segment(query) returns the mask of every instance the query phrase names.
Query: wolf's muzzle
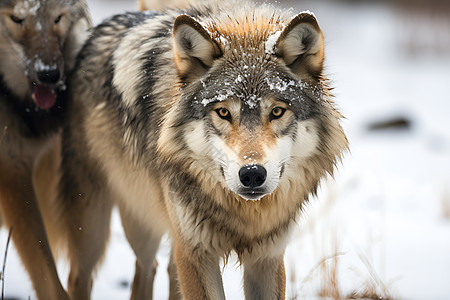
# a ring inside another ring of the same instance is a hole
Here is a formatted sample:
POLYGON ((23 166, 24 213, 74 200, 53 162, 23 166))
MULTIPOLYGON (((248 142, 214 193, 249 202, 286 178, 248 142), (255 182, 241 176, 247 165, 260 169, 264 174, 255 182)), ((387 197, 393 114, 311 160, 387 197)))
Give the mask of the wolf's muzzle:
POLYGON ((243 167, 239 170, 239 177, 241 182, 245 187, 252 188, 258 187, 264 184, 265 181, 267 176, 267 172, 266 170, 263 166, 256 164, 250 164, 243 167))
POLYGON ((60 79, 61 75, 57 67, 53 69, 44 70, 37 72, 37 77, 41 84, 57 84, 60 79))

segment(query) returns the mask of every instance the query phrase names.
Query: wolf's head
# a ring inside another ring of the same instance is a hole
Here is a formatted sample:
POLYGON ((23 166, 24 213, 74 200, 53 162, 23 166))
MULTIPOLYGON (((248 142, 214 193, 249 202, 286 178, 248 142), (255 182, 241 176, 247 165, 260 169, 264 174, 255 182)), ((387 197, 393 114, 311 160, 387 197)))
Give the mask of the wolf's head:
POLYGON ((197 164, 190 167, 192 172, 208 174, 213 182, 219 182, 221 186, 248 200, 257 200, 279 189, 297 189, 300 198, 313 191, 322 176, 333 171, 334 164, 348 144, 339 122, 340 115, 334 108, 325 82, 322 78, 324 54, 322 33, 314 15, 308 12, 303 12, 292 18, 255 10, 240 16, 226 14, 223 18, 195 19, 183 14, 176 19, 173 32, 176 64, 182 83, 181 100, 168 117, 173 127, 184 127, 183 136, 190 155, 197 164))
POLYGON ((7 87, 18 97, 24 99, 33 99, 38 107, 49 110, 55 103, 57 91, 65 88, 64 84, 65 74, 73 67, 76 53, 86 35, 86 31, 90 23, 85 1, 81 0, 5 0, 0 3, 0 74, 7 87))

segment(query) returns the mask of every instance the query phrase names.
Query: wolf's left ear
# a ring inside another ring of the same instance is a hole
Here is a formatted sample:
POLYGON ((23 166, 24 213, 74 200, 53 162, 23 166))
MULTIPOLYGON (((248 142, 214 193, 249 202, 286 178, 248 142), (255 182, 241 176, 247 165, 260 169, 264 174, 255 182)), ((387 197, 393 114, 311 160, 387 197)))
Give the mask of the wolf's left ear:
POLYGON ((276 44, 276 50, 275 54, 283 59, 287 66, 296 74, 303 78, 316 78, 320 76, 323 68, 324 54, 324 40, 322 32, 315 18, 311 13, 303 12, 294 17, 290 23, 285 28, 282 32, 276 44))
POLYGON ((212 39, 208 32, 202 25, 192 18, 186 15, 181 15, 176 18, 174 24, 173 33, 175 58, 178 71, 182 78, 189 80, 199 77, 205 74, 212 65, 214 60, 221 56, 221 52, 219 47, 212 39))

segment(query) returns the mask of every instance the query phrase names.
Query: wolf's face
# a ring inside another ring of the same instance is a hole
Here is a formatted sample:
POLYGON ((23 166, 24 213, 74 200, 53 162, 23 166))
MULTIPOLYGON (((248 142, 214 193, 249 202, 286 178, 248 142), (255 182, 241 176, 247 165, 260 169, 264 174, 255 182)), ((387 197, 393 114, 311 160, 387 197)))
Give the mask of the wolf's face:
MULTIPOLYGON (((57 91, 64 88, 64 74, 67 62, 65 47, 69 44, 68 34, 75 26, 75 21, 82 13, 84 2, 81 6, 78 1, 63 0, 59 1, 51 0, 8 0, 0 5, 0 20, 1 34, 0 39, 1 43, 0 48, 1 57, 0 66, 0 72, 5 82, 18 97, 25 98, 31 96, 37 105, 43 109, 50 109, 55 103, 57 91), (11 88, 22 84, 21 88, 11 88)), ((87 14, 84 26, 88 26, 88 18, 87 14)))
POLYGON ((257 200, 274 191, 282 181, 287 182, 296 176, 300 165, 318 151, 319 137, 317 115, 321 112, 322 90, 319 78, 322 69, 323 53, 323 37, 314 17, 308 13, 303 13, 292 19, 286 27, 280 24, 269 24, 264 34, 264 26, 252 33, 250 28, 220 28, 216 23, 207 30, 194 20, 186 16, 180 16, 175 23, 174 32, 175 55, 180 75, 186 83, 182 89, 182 102, 186 126, 184 132, 185 142, 197 161, 204 162, 201 167, 205 169, 225 187, 247 200, 257 200))
MULTIPOLYGON (((199 121, 193 121, 186 131, 185 135, 187 144, 195 154, 208 157, 215 162, 215 167, 207 166, 219 171, 216 176, 223 176, 224 184, 232 191, 246 199, 255 200, 273 192, 277 187, 280 180, 287 179, 293 175, 298 164, 315 153, 318 142, 318 134, 314 117, 319 111, 319 101, 311 97, 316 91, 284 70, 274 60, 258 61, 252 53, 246 52, 244 57, 237 57, 233 61, 227 60, 217 64, 199 83, 194 98, 188 100, 191 106, 190 110, 201 112, 199 121)), ((319 91, 315 97, 320 97, 319 91)))
POLYGON ((222 149, 222 151, 213 151, 213 158, 221 167, 229 189, 246 199, 255 200, 273 192, 277 187, 281 179, 286 179, 296 166, 296 161, 307 157, 315 151, 317 140, 317 134, 314 129, 313 121, 300 121, 287 103, 270 96, 261 100, 260 108, 247 113, 238 103, 227 105, 216 104, 215 111, 219 118, 212 116, 212 130, 211 143, 212 149, 222 149), (223 122, 222 115, 231 116, 231 118, 223 122), (236 118, 234 124, 232 118, 236 118))

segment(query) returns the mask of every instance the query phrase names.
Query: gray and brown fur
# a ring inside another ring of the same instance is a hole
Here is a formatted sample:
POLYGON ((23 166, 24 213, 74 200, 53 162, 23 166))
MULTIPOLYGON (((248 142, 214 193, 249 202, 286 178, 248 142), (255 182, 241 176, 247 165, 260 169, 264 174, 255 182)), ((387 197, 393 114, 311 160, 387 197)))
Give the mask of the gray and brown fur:
MULTIPOLYGON (((308 11, 295 16, 271 6, 246 3, 224 5, 213 3, 192 7, 184 11, 171 10, 161 13, 132 13, 113 17, 98 26, 80 53, 77 70, 70 83, 70 93, 73 97, 69 110, 69 120, 63 134, 63 173, 59 193, 66 197, 67 223, 75 256, 77 246, 81 249, 80 262, 87 257, 86 270, 92 269, 107 237, 109 218, 99 218, 114 202, 119 205, 126 234, 137 257, 132 299, 151 298, 155 261, 154 257, 162 235, 168 230, 173 240, 174 257, 181 293, 185 299, 224 299, 224 293, 219 266, 220 260, 235 250, 244 268, 244 291, 247 299, 285 299, 285 275, 283 256, 289 234, 306 201, 316 190, 321 179, 333 171, 348 143, 340 124, 341 114, 336 110, 323 75, 323 36, 314 16, 308 11), (266 177, 244 169, 266 171, 266 177)), ((75 269, 72 273, 74 281, 86 283, 80 287, 80 294, 86 293, 89 274, 75 269)))
POLYGON ((51 201, 45 201, 47 207, 39 207, 38 200, 50 195, 48 191, 56 188, 58 180, 56 172, 59 168, 60 156, 59 148, 61 125, 64 113, 65 81, 67 75, 74 67, 76 55, 85 39, 90 20, 84 0, 1 0, 0 5, 0 131, 5 134, 0 143, 0 208, 2 220, 5 226, 12 229, 12 240, 31 279, 38 298, 60 300, 69 298, 59 280, 44 224, 42 214, 50 224, 53 217, 51 201), (54 103, 43 103, 51 107, 42 108, 37 105, 35 92, 37 87, 56 99, 54 103))
POLYGON ((174 8, 183 9, 189 7, 189 4, 193 3, 195 1, 189 0, 164 0, 166 1, 160 0, 139 0, 139 9, 142 11, 150 10, 153 11, 161 11, 165 10, 169 8, 174 8))

